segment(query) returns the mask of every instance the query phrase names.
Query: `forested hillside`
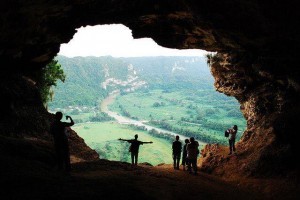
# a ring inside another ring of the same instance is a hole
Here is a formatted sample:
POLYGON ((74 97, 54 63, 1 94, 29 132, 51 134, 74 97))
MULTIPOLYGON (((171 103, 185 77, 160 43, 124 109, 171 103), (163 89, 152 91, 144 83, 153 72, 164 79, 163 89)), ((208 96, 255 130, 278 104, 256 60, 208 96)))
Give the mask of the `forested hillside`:
POLYGON ((108 87, 104 88, 102 84, 106 79, 113 78, 121 80, 127 80, 128 72, 128 63, 125 63, 123 60, 110 57, 81 57, 69 58, 62 56, 55 57, 61 65, 66 75, 66 79, 64 83, 58 83, 58 86, 54 90, 54 101, 49 103, 49 108, 63 108, 69 106, 94 106, 106 96, 113 88, 108 87))
POLYGON ((205 59, 204 57, 165 57, 147 57, 125 58, 125 60, 133 65, 139 75, 145 80, 146 80, 151 90, 152 89, 165 89, 174 90, 182 88, 194 89, 213 88, 213 79, 211 75, 205 59))
POLYGON ((59 82, 57 87, 54 90, 54 101, 49 103, 49 108, 63 108, 69 106, 95 106, 110 92, 115 89, 127 89, 133 86, 128 83, 140 81, 146 81, 142 84, 149 88, 166 89, 175 90, 181 88, 191 88, 196 89, 209 88, 213 88, 213 81, 206 63, 205 59, 201 57, 148 57, 126 58, 114 58, 109 56, 101 57, 80 57, 70 58, 62 56, 55 57, 61 65, 66 75, 66 79, 64 83, 59 82))

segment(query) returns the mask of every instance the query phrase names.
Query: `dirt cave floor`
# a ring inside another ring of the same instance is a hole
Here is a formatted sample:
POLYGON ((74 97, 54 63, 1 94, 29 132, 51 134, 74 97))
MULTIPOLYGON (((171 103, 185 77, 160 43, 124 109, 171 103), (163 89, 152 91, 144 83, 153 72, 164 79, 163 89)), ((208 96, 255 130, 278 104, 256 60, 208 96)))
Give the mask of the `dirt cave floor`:
POLYGON ((4 174, 1 175, 1 199, 144 199, 228 199, 297 199, 297 194, 291 193, 280 186, 282 192, 275 193, 268 189, 269 182, 264 181, 262 185, 257 181, 230 181, 226 181, 216 177, 201 172, 197 175, 192 175, 181 169, 175 171, 171 165, 163 165, 154 167, 142 164, 136 167, 132 167, 129 163, 125 163, 113 161, 101 160, 93 162, 84 162, 73 164, 71 174, 58 173, 56 170, 40 166, 38 162, 33 164, 23 160, 21 162, 2 157, 2 161, 6 163, 5 171, 1 170, 4 174))

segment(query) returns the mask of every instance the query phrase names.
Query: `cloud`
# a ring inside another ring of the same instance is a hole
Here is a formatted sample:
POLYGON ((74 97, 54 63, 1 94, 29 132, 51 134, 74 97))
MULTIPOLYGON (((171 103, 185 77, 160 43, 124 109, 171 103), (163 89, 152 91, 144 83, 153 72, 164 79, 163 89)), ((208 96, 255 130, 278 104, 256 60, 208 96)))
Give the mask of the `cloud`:
POLYGON ((120 24, 113 24, 111 25, 106 25, 88 26, 79 28, 73 38, 69 43, 65 44, 61 44, 60 50, 59 54, 69 57, 82 56, 105 56, 109 55, 115 57, 129 57, 152 56, 203 56, 206 52, 206 51, 194 49, 192 50, 182 50, 165 48, 160 46, 154 41, 150 38, 133 39, 131 30, 127 27, 120 24))

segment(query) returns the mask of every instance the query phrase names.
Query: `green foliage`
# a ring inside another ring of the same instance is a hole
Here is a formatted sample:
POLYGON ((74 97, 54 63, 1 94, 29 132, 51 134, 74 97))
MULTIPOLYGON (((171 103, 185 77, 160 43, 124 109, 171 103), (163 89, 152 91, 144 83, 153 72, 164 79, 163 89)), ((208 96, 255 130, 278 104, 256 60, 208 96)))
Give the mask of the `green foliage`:
POLYGON ((243 117, 241 112, 239 110, 235 109, 232 109, 228 111, 227 116, 229 117, 238 118, 242 118, 243 117))
POLYGON ((101 122, 110 121, 114 119, 109 116, 108 115, 108 114, 101 112, 97 112, 95 116, 91 116, 89 120, 89 121, 94 122, 101 122))
POLYGON ((57 80, 61 80, 63 82, 65 81, 65 77, 66 77, 63 70, 61 66, 58 62, 57 60, 53 60, 47 65, 42 70, 41 76, 39 82, 39 89, 41 96, 42 100, 45 106, 52 98, 54 93, 53 92, 52 87, 57 85, 57 80))
POLYGON ((126 81, 129 74, 128 67, 129 63, 128 63, 122 59, 107 56, 103 57, 81 57, 69 58, 62 56, 57 56, 56 58, 62 66, 64 71, 67 75, 66 81, 62 84, 59 83, 55 89, 55 94, 53 102, 49 103, 49 107, 52 109, 57 108, 64 108, 70 106, 97 106, 108 94, 110 92, 116 89, 121 89, 122 86, 107 86, 107 88, 103 88, 102 84, 105 80, 111 78, 126 81))
POLYGON ((220 54, 214 53, 209 53, 204 56, 206 56, 206 60, 209 67, 210 65, 210 68, 212 64, 221 62, 222 60, 222 58, 218 55, 220 54))
POLYGON ((134 66, 134 73, 136 73, 141 80, 146 80, 148 88, 144 88, 144 92, 146 92, 150 89, 163 89, 164 93, 169 93, 177 90, 178 89, 199 89, 212 88, 211 80, 213 80, 203 58, 199 57, 149 57, 127 58, 115 58, 107 56, 103 57, 81 57, 69 58, 62 56, 55 57, 62 66, 67 77, 64 84, 59 83, 55 89, 54 101, 49 103, 49 107, 52 109, 57 108, 64 108, 68 106, 95 106, 105 98, 108 93, 116 89, 121 89, 121 96, 126 94, 124 86, 118 85, 108 85, 105 90, 101 84, 106 80, 111 78, 125 81, 132 75, 133 71, 130 71, 129 66, 134 66))
POLYGON ((240 112, 238 102, 234 99, 216 92, 213 89, 209 90, 199 90, 197 91, 185 89, 181 89, 176 91, 165 93, 164 90, 149 90, 146 94, 141 90, 118 97, 110 107, 110 109, 127 117, 134 116, 142 120, 148 120, 150 125, 154 126, 190 137, 192 136, 202 141, 209 143, 216 143, 227 144, 227 139, 223 137, 223 132, 234 124, 238 124, 239 130, 238 139, 245 128, 246 123, 240 112), (160 102, 165 102, 163 107, 160 102), (124 110, 126 110, 126 115, 125 115, 124 110))
POLYGON ((153 107, 161 107, 167 105, 163 102, 155 102, 154 104, 153 102, 153 107))
POLYGON ((128 62, 132 63, 135 68, 140 75, 142 79, 146 80, 149 86, 146 90, 153 89, 162 89, 164 93, 168 93, 173 92, 179 89, 193 89, 197 90, 202 89, 212 88, 213 85, 211 83, 213 79, 208 68, 205 63, 205 59, 201 57, 148 57, 144 58, 140 57, 138 58, 125 58, 128 62))

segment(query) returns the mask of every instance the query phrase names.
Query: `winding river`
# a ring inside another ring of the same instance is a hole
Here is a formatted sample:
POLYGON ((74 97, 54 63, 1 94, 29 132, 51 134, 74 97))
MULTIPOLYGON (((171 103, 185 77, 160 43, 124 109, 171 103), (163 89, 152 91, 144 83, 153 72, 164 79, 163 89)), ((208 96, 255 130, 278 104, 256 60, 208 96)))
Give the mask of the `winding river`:
MULTIPOLYGON (((155 130, 161 134, 163 133, 171 135, 175 137, 177 135, 183 140, 188 139, 188 137, 184 136, 174 132, 158 128, 150 125, 144 124, 147 121, 144 121, 134 120, 120 115, 116 112, 109 110, 109 105, 113 103, 116 98, 120 93, 119 90, 114 90, 116 91, 111 92, 108 97, 103 100, 101 104, 101 111, 106 113, 111 117, 115 119, 118 123, 123 124, 130 124, 142 127, 146 127, 144 128, 149 131, 150 130, 154 129, 155 130)), ((201 142, 203 141, 198 141, 198 142, 200 146, 203 146, 207 143, 201 142)))

